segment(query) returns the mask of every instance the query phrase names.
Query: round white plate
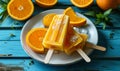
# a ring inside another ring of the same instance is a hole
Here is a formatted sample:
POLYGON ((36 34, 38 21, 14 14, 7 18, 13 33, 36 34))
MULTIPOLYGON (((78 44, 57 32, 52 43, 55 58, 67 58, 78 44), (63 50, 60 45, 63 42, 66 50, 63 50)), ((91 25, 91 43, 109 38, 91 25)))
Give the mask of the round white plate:
MULTIPOLYGON (((38 54, 33 51, 28 47, 30 46, 27 46, 25 39, 26 38, 26 34, 33 28, 40 27, 44 27, 42 23, 42 20, 44 16, 50 13, 53 13, 62 14, 63 10, 64 9, 51 9, 53 10, 49 10, 42 12, 34 17, 27 21, 24 26, 21 33, 21 37, 20 40, 21 38, 21 43, 23 48, 29 56, 41 62, 43 62, 46 54, 38 54)), ((83 58, 76 52, 71 55, 67 55, 63 52, 61 52, 57 54, 54 53, 49 63, 49 64, 58 65, 70 64, 80 60, 83 58)), ((86 17, 79 13, 77 13, 77 15, 87 19, 87 22, 88 26, 86 27, 79 28, 75 28, 78 32, 87 33, 89 36, 88 41, 93 43, 96 44, 97 44, 98 40, 98 36, 97 31, 95 27, 91 21, 86 17)), ((92 51, 92 49, 90 49, 86 48, 87 49, 84 49, 85 52, 88 56, 92 51)))

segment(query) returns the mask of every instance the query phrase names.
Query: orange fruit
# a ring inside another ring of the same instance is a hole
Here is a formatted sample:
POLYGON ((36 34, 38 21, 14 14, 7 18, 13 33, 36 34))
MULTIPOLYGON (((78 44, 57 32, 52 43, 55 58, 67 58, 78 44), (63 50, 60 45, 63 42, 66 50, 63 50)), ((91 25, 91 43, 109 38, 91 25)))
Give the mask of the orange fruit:
POLYGON ((107 10, 111 8, 117 8, 119 4, 119 0, 96 0, 97 5, 103 10, 107 10))
POLYGON ((82 26, 86 24, 86 19, 81 17, 77 16, 73 9, 70 7, 68 7, 65 11, 64 9, 64 14, 68 15, 70 18, 70 25, 77 27, 82 26))
POLYGON ((93 2, 95 0, 71 0, 72 4, 74 4, 76 6, 80 8, 84 8, 90 6, 93 2))
POLYGON ((54 6, 57 2, 57 0, 35 0, 36 2, 40 7, 47 8, 54 6))
POLYGON ((45 28, 35 28, 31 30, 27 33, 26 38, 26 42, 30 48, 34 51, 38 53, 44 53, 44 48, 42 44, 43 39, 47 31, 47 29, 45 28))
POLYGON ((33 4, 31 0, 10 0, 10 1, 7 6, 7 10, 9 15, 13 18, 17 20, 25 20, 29 18, 32 14, 34 10, 34 8, 33 4))
POLYGON ((50 24, 54 16, 58 14, 53 13, 49 13, 51 14, 46 14, 48 15, 44 16, 42 21, 45 27, 49 27, 50 24))

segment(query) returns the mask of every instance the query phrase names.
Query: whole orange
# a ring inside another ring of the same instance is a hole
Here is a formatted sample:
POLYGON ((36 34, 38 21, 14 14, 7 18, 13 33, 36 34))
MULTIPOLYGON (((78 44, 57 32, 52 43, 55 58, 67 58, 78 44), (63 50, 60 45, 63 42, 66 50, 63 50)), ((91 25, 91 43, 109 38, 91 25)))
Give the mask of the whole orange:
POLYGON ((107 10, 111 8, 113 8, 113 9, 118 7, 119 3, 118 4, 119 0, 96 0, 97 5, 103 10, 107 10))

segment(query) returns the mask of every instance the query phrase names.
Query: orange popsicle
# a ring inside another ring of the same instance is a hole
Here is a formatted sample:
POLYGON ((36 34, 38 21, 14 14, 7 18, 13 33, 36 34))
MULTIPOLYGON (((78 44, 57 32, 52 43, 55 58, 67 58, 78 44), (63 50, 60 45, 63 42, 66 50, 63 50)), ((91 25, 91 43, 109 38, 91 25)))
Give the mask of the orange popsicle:
POLYGON ((82 49, 84 46, 87 39, 87 35, 83 34, 80 34, 76 32, 76 31, 72 29, 73 30, 68 30, 68 32, 67 37, 65 42, 64 49, 65 53, 69 55, 70 54, 74 52, 75 51, 77 51, 83 58, 86 62, 90 62, 91 60, 82 49), (69 34, 69 32, 70 32, 70 33, 69 34), (72 41, 71 42, 71 40, 72 40, 72 41))
POLYGON ((52 21, 45 36, 43 40, 43 43, 42 43, 45 48, 49 48, 49 50, 46 55, 45 60, 44 62, 47 63, 49 63, 50 59, 52 56, 54 49, 56 50, 60 50, 63 51, 63 47, 65 38, 66 37, 67 29, 69 21, 69 16, 62 14, 54 16, 52 21))
POLYGON ((52 21, 45 36, 43 40, 43 46, 46 48, 50 48, 50 47, 54 49, 60 50, 64 50, 63 49, 64 40, 66 35, 69 19, 69 17, 68 16, 63 14, 59 14, 59 15, 54 16, 52 21))
POLYGON ((67 34, 64 46, 64 49, 65 53, 69 55, 70 54, 75 51, 76 51, 77 48, 76 47, 78 44, 83 42, 83 40, 81 36, 72 28, 69 28, 67 34))

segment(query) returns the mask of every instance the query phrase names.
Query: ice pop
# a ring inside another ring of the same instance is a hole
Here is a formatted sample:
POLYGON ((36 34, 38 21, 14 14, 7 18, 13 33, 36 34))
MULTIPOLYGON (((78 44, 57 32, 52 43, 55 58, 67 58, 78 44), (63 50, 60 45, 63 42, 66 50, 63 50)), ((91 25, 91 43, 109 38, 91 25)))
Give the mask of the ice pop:
POLYGON ((63 49, 64 40, 66 35, 69 19, 69 17, 67 15, 61 14, 59 15, 54 16, 54 17, 51 23, 45 36, 43 40, 43 46, 46 48, 50 48, 50 47, 54 49, 60 50, 64 50, 63 49), (51 47, 52 46, 54 47, 51 47))
POLYGON ((69 55, 75 51, 76 51, 77 48, 76 47, 78 44, 83 42, 83 40, 81 36, 74 30, 72 30, 74 29, 69 27, 67 34, 66 41, 65 39, 64 49, 65 53, 69 55))
POLYGON ((87 40, 87 35, 85 34, 80 34, 76 32, 76 31, 72 29, 73 30, 67 30, 69 31, 73 31, 73 33, 70 32, 70 34, 68 31, 65 43, 64 48, 65 53, 69 55, 75 51, 77 51, 83 58, 86 62, 90 62, 91 60, 85 53, 82 49, 84 47, 85 43, 87 40), (71 42, 71 40, 72 40, 72 41, 71 42))
POLYGON ((64 40, 65 40, 66 35, 69 22, 69 16, 63 14, 59 14, 59 15, 54 16, 52 21, 48 29, 48 31, 47 31, 45 36, 43 40, 43 43, 42 43, 44 47, 49 49, 49 52, 48 50, 47 54, 45 58, 45 61, 43 62, 48 63, 53 53, 54 49, 56 50, 60 50, 63 51, 64 40))

